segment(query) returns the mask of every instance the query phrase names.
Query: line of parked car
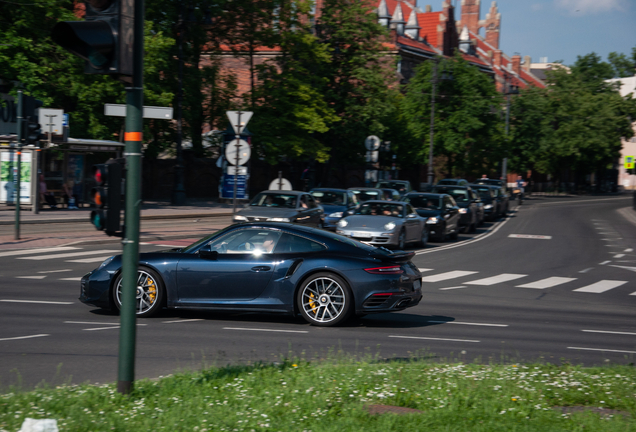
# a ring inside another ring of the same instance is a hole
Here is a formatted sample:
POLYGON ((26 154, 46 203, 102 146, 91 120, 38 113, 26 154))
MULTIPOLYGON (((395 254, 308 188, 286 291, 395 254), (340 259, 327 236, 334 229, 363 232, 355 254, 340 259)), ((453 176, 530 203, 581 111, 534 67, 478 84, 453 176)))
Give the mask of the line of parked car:
POLYGON ((288 222, 319 227, 370 244, 401 249, 410 243, 423 247, 429 240, 441 242, 448 238, 456 239, 460 231, 465 233, 474 232, 483 222, 505 217, 509 209, 509 197, 501 180, 481 179, 471 184, 463 179, 445 179, 440 181, 427 192, 415 192, 408 181, 394 180, 378 182, 375 188, 364 187, 344 189, 334 188, 315 188, 308 192, 270 190, 259 193, 246 208, 239 211, 234 217, 234 222, 288 222))

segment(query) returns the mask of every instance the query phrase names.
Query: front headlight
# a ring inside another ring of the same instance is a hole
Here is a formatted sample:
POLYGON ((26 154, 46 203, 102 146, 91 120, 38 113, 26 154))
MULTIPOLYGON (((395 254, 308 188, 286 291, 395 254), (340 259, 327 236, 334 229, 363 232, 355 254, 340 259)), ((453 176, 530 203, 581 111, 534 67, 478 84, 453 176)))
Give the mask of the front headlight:
POLYGON ((392 231, 396 226, 397 225, 393 222, 389 222, 384 225, 384 229, 387 231, 392 231))
POLYGON ((233 218, 233 219, 235 222, 242 221, 248 221, 247 217, 239 215, 235 215, 233 218))
POLYGON ((346 219, 342 219, 338 221, 337 226, 341 228, 343 228, 347 226, 348 225, 348 221, 346 219))
POLYGON ((494 207, 490 204, 488 204, 484 206, 484 209, 490 209, 494 207))
POLYGON ((328 217, 333 218, 341 218, 343 216, 343 212, 335 212, 330 214, 329 213, 328 217))
POLYGON ((460 208, 459 211, 460 214, 465 214, 469 211, 465 208, 460 208))
POLYGON ((275 217, 277 218, 268 218, 267 221, 276 222, 290 222, 290 219, 288 218, 281 218, 275 217))
POLYGON ((429 224, 434 224, 438 223, 439 219, 438 217, 431 217, 427 219, 426 223, 429 224))
POLYGON ((108 265, 115 257, 116 256, 111 256, 101 263, 97 270, 99 270, 108 265))

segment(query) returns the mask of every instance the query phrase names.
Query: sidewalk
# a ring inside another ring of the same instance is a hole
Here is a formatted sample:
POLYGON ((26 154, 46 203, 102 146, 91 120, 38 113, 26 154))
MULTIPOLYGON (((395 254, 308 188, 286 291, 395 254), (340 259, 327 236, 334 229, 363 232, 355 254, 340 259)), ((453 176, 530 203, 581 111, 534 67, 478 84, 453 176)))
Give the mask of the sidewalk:
MULTIPOLYGON (((121 238, 108 236, 103 232, 95 230, 89 221, 91 208, 87 207, 75 210, 63 209, 54 210, 48 209, 41 210, 37 215, 28 210, 22 210, 20 214, 20 239, 15 241, 15 208, 3 206, 0 209, 0 250, 50 247, 82 243, 119 243, 121 238), (35 225, 48 225, 53 224, 60 228, 50 232, 36 232, 35 225)), ((192 200, 185 206, 173 206, 168 202, 152 201, 142 203, 140 242, 171 239, 185 239, 193 241, 227 225, 228 219, 232 214, 232 205, 208 201, 198 201, 192 200), (206 218, 206 223, 193 227, 182 227, 177 223, 159 227, 144 227, 143 222, 152 220, 189 219, 193 221, 206 218), (207 218, 221 218, 218 223, 207 218)))

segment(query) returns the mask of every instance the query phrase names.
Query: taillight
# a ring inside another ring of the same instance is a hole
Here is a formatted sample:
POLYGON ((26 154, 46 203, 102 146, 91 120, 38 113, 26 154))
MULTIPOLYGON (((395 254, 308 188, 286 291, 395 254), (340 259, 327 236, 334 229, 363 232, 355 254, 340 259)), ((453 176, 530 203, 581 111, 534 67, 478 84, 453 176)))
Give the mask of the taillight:
POLYGON ((387 267, 379 267, 363 269, 367 272, 373 274, 401 274, 404 272, 400 266, 391 266, 387 267))

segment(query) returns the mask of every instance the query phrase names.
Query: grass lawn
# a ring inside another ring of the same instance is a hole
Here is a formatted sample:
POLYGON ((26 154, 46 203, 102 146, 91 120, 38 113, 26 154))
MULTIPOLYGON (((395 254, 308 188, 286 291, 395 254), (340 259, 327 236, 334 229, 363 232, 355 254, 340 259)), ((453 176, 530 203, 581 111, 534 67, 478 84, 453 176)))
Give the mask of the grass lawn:
POLYGON ((491 364, 437 363, 421 360, 389 362, 338 360, 308 362, 297 360, 279 364, 216 368, 135 382, 135 392, 129 396, 118 395, 115 385, 86 385, 43 388, 27 392, 15 391, 0 396, 0 431, 16 432, 26 417, 57 419, 59 431, 339 431, 507 431, 636 431, 636 369, 632 366, 608 366, 593 368, 539 364, 491 364), (406 413, 372 414, 386 406, 410 408, 406 413))

